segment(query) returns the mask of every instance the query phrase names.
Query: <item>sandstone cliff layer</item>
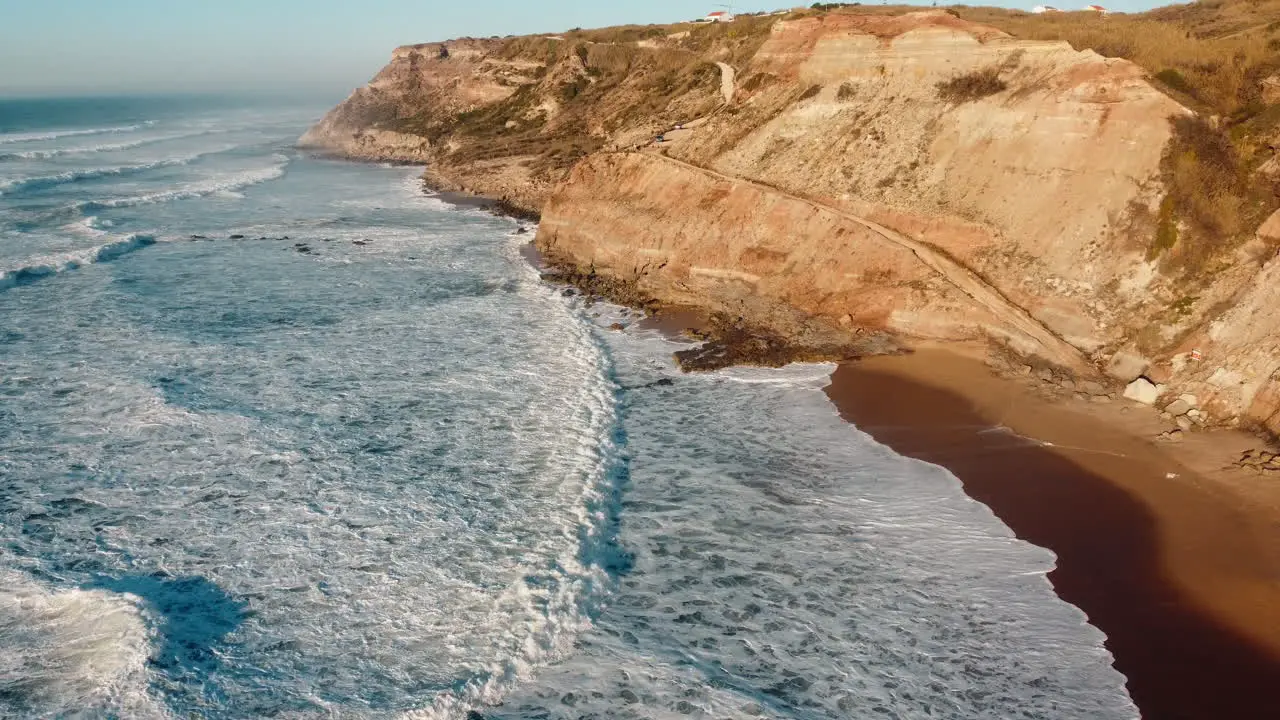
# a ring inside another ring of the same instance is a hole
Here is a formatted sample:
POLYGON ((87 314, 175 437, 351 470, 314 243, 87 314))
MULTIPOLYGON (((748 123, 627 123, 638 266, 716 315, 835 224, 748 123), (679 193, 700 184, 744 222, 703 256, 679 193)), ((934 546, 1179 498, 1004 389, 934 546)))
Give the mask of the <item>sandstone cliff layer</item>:
POLYGON ((584 40, 552 37, 458 42, 400 48, 387 68, 304 137, 304 144, 353 157, 424 162, 433 184, 507 198, 544 213, 537 243, 555 259, 632 283, 663 303, 698 304, 783 333, 890 331, 908 340, 993 340, 1037 361, 1083 375, 1104 372, 1125 383, 1145 373, 1171 396, 1188 391, 1218 421, 1259 423, 1280 431, 1280 318, 1275 251, 1280 234, 1263 227, 1255 241, 1225 248, 1194 272, 1168 259, 1179 222, 1169 216, 1171 141, 1177 121, 1194 122, 1194 113, 1154 86, 1143 68, 1059 42, 1021 40, 941 11, 889 16, 833 13, 750 19, 733 32, 722 28, 584 40))

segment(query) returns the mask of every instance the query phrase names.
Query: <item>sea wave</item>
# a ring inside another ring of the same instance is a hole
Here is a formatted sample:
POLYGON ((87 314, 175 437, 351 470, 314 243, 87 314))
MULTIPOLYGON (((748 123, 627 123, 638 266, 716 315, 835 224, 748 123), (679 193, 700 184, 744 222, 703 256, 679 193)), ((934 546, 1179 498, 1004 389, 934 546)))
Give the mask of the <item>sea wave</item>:
POLYGON ((49 159, 73 155, 86 154, 92 154, 102 152, 112 152, 132 149, 153 143, 162 142, 171 138, 167 137, 162 139, 141 140, 125 143, 117 143, 97 145, 85 147, 59 148, 43 150, 35 150, 0 153, 0 161, 49 159))
POLYGON ((60 591, 44 588, 16 572, 0 571, 0 660, 0 717, 73 716, 91 709, 119 708, 132 717, 164 717, 164 710, 148 695, 148 665, 153 641, 136 597, 99 590, 72 589, 60 591))
POLYGON ((154 125, 153 121, 123 126, 70 130, 51 131, 40 133, 22 133, 0 134, 0 144, 7 144, 53 140, 65 137, 124 133, 136 131, 154 125))
POLYGON ((21 265, 14 267, 0 270, 0 291, 35 282, 58 274, 92 264, 112 261, 130 253, 157 243, 157 239, 154 235, 142 234, 132 234, 113 241, 86 249, 24 259, 21 265))
POLYGON ((204 130, 196 132, 181 133, 141 139, 120 143, 109 143, 94 145, 32 150, 6 152, 0 153, 0 161, 27 160, 37 160, 123 151, 166 142, 228 132, 220 130, 204 130))
POLYGON ((43 188, 105 177, 131 175, 156 169, 186 165, 208 155, 218 154, 236 146, 226 146, 218 149, 146 163, 65 171, 57 174, 14 178, 0 181, 0 195, 10 195, 23 191, 43 188))
POLYGON ((194 183, 166 191, 141 195, 101 200, 92 200, 79 203, 73 207, 81 211, 88 211, 154 204, 207 196, 222 193, 231 193, 244 188, 278 179, 285 175, 289 158, 278 154, 273 156, 278 164, 265 168, 244 171, 231 176, 222 177, 199 183, 194 183))
MULTIPOLYGON (((452 690, 438 694, 430 705, 401 713, 398 720, 462 720, 487 707, 501 704, 505 696, 521 683, 529 680, 540 668, 570 656, 580 635, 592 627, 592 620, 614 588, 609 569, 616 569, 615 529, 611 523, 623 459, 614 435, 618 420, 612 365, 578 305, 542 283, 534 267, 521 263, 521 294, 531 301, 562 312, 563 327, 572 340, 563 346, 566 357, 573 358, 587 380, 575 389, 571 406, 577 410, 565 427, 567 437, 576 440, 547 449, 552 453, 547 466, 560 478, 560 500, 555 506, 572 508, 571 520, 559 529, 563 548, 550 568, 528 567, 523 577, 506 589, 496 606, 508 611, 499 615, 518 622, 507 631, 519 640, 513 652, 489 663, 486 668, 459 680, 452 690)), ((518 257, 519 241, 512 240, 508 248, 509 257, 518 257)))

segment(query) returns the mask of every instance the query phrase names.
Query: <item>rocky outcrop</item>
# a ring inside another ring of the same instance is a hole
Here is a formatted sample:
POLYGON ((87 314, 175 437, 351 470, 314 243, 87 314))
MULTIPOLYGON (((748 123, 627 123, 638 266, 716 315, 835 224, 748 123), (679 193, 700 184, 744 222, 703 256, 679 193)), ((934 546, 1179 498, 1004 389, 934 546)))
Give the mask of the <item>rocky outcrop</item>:
POLYGON ((593 278, 612 278, 654 302, 699 305, 810 347, 833 347, 884 330, 910 340, 993 340, 1040 365, 1157 388, 1156 405, 1189 392, 1198 398, 1197 418, 1257 424, 1280 432, 1280 276, 1280 232, 1263 227, 1255 243, 1214 258, 1212 267, 1194 277, 1158 257, 1172 119, 1191 112, 1153 86, 1139 66, 1056 42, 1026 41, 939 11, 891 16, 809 12, 744 20, 733 28, 703 28, 629 40, 625 34, 457 42, 400 48, 387 68, 306 135, 304 144, 353 157, 424 162, 430 183, 500 197, 544 211, 536 243, 552 258, 593 278))
POLYGON ((1170 135, 1168 117, 1189 112, 1146 82, 1143 71, 1130 62, 1073 50, 1067 43, 1020 41, 940 12, 893 17, 834 15, 780 23, 754 58, 750 71, 784 79, 745 103, 767 109, 768 120, 730 144, 738 119, 722 114, 691 144, 672 153, 724 173, 764 181, 789 191, 836 204, 939 248, 983 275, 1058 335, 1091 354, 1121 341, 1128 329, 1114 319, 1142 305, 1150 290, 1131 280, 1144 267, 1149 235, 1138 226, 1159 207, 1162 151, 1170 135), (939 85, 990 71, 1005 89, 974 99, 948 97, 939 85), (787 90, 801 87, 809 97, 796 101, 787 90))
POLYGON ((1171 377, 1182 389, 1197 396, 1205 410, 1215 417, 1241 417, 1260 425, 1273 434, 1280 435, 1280 284, 1280 256, 1272 256, 1255 275, 1252 281, 1224 312, 1188 337, 1165 360, 1171 377))
POLYGON ((814 334, 848 332, 855 328, 887 329, 908 336, 958 340, 997 336, 1024 353, 1046 358, 1061 366, 1083 370, 1082 356, 965 268, 928 247, 851 214, 755 183, 725 176, 651 153, 597 155, 579 164, 545 208, 538 241, 543 253, 630 279, 651 296, 673 304, 698 304, 719 312, 746 317, 806 344, 817 344, 814 334))
POLYGON ((1151 284, 1131 281, 1148 268, 1142 224, 1159 205, 1162 150, 1170 134, 1168 117, 1189 112, 1148 84, 1137 66, 1051 42, 1025 42, 940 12, 891 17, 830 15, 778 22, 743 72, 737 101, 663 152, 721 177, 653 166, 655 161, 594 159, 570 176, 548 205, 542 241, 621 274, 662 265, 660 295, 679 299, 755 296, 774 299, 836 325, 883 328, 909 336, 934 339, 999 338, 1020 352, 1077 370, 1126 342, 1130 328, 1115 320, 1150 300, 1151 284), (998 79, 998 89, 977 97, 956 97, 942 91, 949 82, 984 73, 998 79), (753 180, 767 189, 732 181, 753 180))
POLYGON ((713 61, 695 52, 659 44, 571 42, 557 36, 510 39, 462 40, 397 48, 390 63, 365 87, 358 89, 298 140, 301 147, 355 159, 422 163, 428 166, 427 182, 438 188, 499 198, 535 212, 576 161, 603 146, 648 138, 673 123, 706 114, 722 102, 722 73, 713 61))

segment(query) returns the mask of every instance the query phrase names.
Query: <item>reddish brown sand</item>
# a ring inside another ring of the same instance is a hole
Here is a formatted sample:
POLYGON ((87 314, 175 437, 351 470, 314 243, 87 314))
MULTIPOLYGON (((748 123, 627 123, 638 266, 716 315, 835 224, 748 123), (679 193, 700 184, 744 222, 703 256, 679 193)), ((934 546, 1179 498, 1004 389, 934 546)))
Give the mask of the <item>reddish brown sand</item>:
MULTIPOLYGON (((977 361, 938 351, 925 351, 910 356, 873 358, 839 367, 827 392, 845 418, 902 454, 943 465, 960 478, 968 495, 988 505, 1020 537, 1056 552, 1059 562, 1049 577, 1061 597, 1081 608, 1108 637, 1107 644, 1144 718, 1225 720, 1280 718, 1280 538, 1275 508, 1231 489, 1230 480, 1189 470, 1185 461, 1186 448, 1166 449, 1129 430, 1140 414, 1158 422, 1149 410, 1048 401, 1027 384, 998 378, 977 361), (979 432, 975 427, 1003 426, 1054 446, 1025 442, 1008 432, 979 432)), ((1242 434, 1224 433, 1210 447, 1239 443, 1242 434)), ((1274 479, 1250 476, 1248 482, 1280 484, 1274 479)))

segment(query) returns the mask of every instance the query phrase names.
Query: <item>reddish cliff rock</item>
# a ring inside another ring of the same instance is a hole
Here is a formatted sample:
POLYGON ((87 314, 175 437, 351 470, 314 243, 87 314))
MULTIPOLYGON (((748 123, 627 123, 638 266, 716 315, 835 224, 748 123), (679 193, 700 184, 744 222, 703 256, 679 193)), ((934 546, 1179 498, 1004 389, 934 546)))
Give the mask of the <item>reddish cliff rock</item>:
POLYGON ((559 261, 629 282, 662 302, 702 305, 806 341, 854 336, 861 330, 888 330, 907 338, 960 341, 986 338, 1078 374, 1105 373, 1125 383, 1143 372, 1165 387, 1168 400, 1189 391, 1213 420, 1280 427, 1278 282, 1275 254, 1280 235, 1264 226, 1255 242, 1207 257, 1193 273, 1169 259, 1167 242, 1186 229, 1166 212, 1174 120, 1192 113, 1153 85, 1141 67, 1054 41, 1027 41, 937 10, 894 16, 803 11, 782 17, 741 18, 733 27, 618 29, 548 37, 460 41, 400 48, 387 68, 302 138, 306 146, 358 158, 424 162, 433 185, 502 197, 544 213, 537 243, 559 261))

